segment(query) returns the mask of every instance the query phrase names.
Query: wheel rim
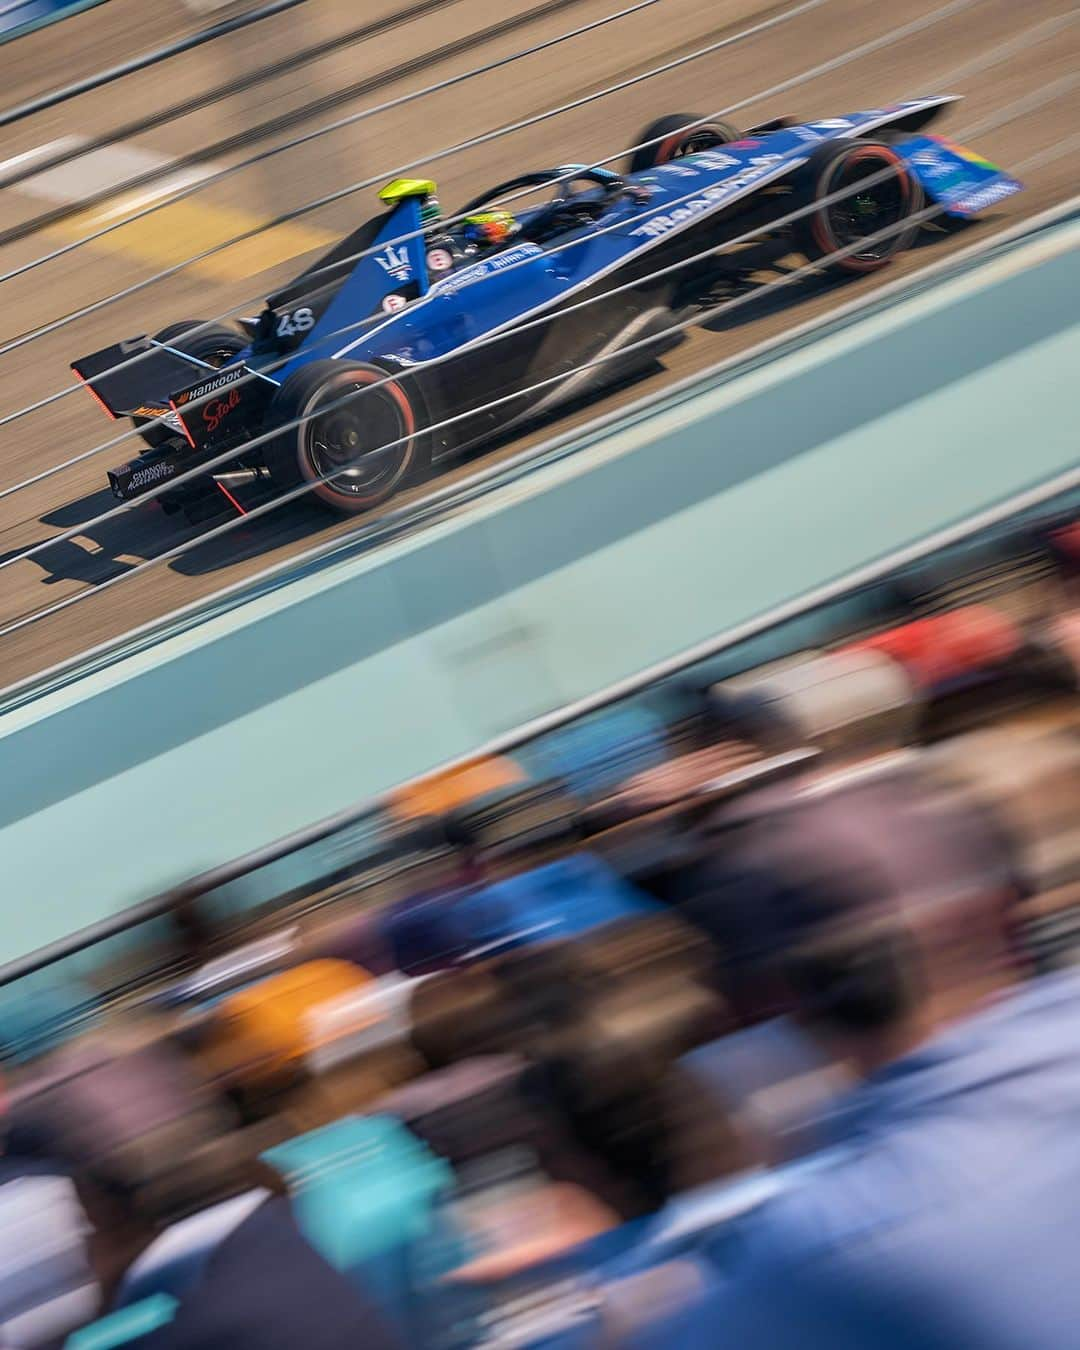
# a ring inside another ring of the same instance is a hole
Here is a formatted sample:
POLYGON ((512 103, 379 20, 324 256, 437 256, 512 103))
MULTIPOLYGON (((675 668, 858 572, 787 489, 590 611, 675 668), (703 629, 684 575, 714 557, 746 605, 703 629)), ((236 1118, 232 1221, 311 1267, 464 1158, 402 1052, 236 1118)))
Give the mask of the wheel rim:
POLYGON ((306 455, 316 478, 322 479, 338 493, 355 498, 366 498, 377 494, 394 483, 409 452, 409 436, 412 430, 397 399, 382 389, 361 397, 361 391, 369 387, 368 380, 347 378, 336 382, 320 394, 319 402, 333 404, 348 400, 345 405, 314 416, 304 429, 306 455))
POLYGON ((847 261, 874 263, 889 258, 899 247, 902 232, 896 229, 909 213, 910 185, 899 158, 886 151, 874 149, 850 154, 836 166, 825 187, 825 196, 844 191, 845 197, 825 208, 825 222, 832 251, 852 246, 883 231, 890 231, 882 237, 862 248, 854 248, 847 261), (873 178, 888 168, 897 170, 892 176, 867 184, 866 180, 873 178))

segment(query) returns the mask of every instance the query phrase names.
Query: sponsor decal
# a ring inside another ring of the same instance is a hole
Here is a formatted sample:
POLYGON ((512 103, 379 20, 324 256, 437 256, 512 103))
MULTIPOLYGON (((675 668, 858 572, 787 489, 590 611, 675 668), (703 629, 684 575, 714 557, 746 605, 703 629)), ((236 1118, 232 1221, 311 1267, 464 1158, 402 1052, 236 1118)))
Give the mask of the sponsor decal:
POLYGON ((247 372, 246 367, 238 365, 219 375, 183 391, 174 396, 173 402, 178 405, 183 405, 217 391, 226 388, 242 379, 247 372))
POLYGON ((955 195, 950 193, 947 204, 955 209, 968 213, 980 212, 1018 191, 1018 185, 1007 178, 999 181, 989 183, 966 195, 955 195))
POLYGON ((760 147, 762 143, 761 139, 747 138, 728 143, 731 149, 747 149, 760 147))
POLYGON ((718 150, 709 150, 686 156, 697 164, 711 169, 720 170, 731 167, 735 167, 742 163, 739 158, 718 150))
POLYGON ((542 255, 544 251, 539 245, 532 243, 524 243, 515 246, 493 257, 474 264, 459 271, 436 284, 439 295, 451 295, 463 288, 494 275, 528 259, 542 255))
POLYGON ((699 176, 698 171, 692 167, 677 163, 670 163, 663 166, 669 175, 681 177, 690 177, 694 178, 699 176))
POLYGON ((820 132, 816 131, 811 127, 805 126, 799 126, 791 129, 794 135, 805 142, 819 142, 822 138, 820 132))
POLYGON ((669 213, 658 215, 633 230, 631 235, 651 238, 660 237, 706 210, 712 203, 700 198, 677 208, 669 213))
POLYGON ((691 199, 669 212, 658 214, 631 231, 631 235, 656 238, 682 226, 700 214, 711 209, 758 180, 767 176, 784 156, 780 154, 771 154, 756 157, 756 162, 742 171, 707 189, 699 197, 691 199))
POLYGON ((278 337, 289 337, 299 333, 308 331, 313 327, 315 322, 312 309, 305 306, 282 314, 275 330, 278 337))
POLYGON ((405 308, 407 301, 405 297, 398 293, 390 293, 384 297, 381 303, 381 309, 387 313, 395 313, 405 308))
POLYGON ((709 190, 725 192, 731 187, 753 179, 769 171, 786 156, 780 153, 769 153, 753 157, 751 168, 747 168, 744 172, 730 176, 719 187, 709 190))
POLYGON ((412 269, 407 250, 404 247, 389 245, 380 253, 375 255, 375 261, 385 272, 398 281, 408 281, 412 276, 412 269))
POLYGON ((234 388, 223 398, 209 402, 202 410, 203 421, 209 433, 215 432, 221 424, 241 402, 240 389, 234 388))
POLYGON ((150 419, 161 419, 164 425, 177 432, 184 432, 178 414, 167 407, 162 407, 150 405, 142 405, 132 411, 129 415, 133 417, 144 417, 150 419))
POLYGON ((849 129, 854 125, 849 119, 841 118, 828 118, 817 120, 809 124, 812 128, 823 130, 842 130, 849 129))
POLYGON ((958 170, 957 166, 946 159, 938 152, 932 149, 922 149, 911 155, 911 164, 920 170, 920 176, 929 183, 955 176, 958 170))
POLYGON ((969 215, 993 205, 1020 190, 1021 185, 984 157, 940 136, 914 138, 902 151, 931 196, 956 214, 969 215))
POLYGON ((129 490, 149 485, 172 476, 176 473, 176 465, 168 461, 161 461, 135 471, 131 476, 128 486, 129 490))
POLYGON ((426 260, 427 266, 430 272, 437 273, 451 271, 454 265, 454 258, 446 248, 433 248, 427 253, 426 260))

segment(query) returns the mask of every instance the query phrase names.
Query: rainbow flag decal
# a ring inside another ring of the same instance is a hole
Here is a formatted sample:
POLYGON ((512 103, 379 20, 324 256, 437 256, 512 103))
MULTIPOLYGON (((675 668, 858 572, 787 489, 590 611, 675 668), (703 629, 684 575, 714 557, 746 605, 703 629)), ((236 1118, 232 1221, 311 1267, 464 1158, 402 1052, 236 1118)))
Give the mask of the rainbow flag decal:
POLYGON ((1023 185, 978 153, 940 136, 914 136, 894 145, 928 197, 942 206, 946 213, 961 218, 969 218, 994 206, 1023 189, 1023 185))
POLYGON ((963 160, 990 170, 996 173, 1001 172, 1000 167, 980 154, 947 138, 939 136, 933 136, 926 138, 938 142, 959 158, 963 160))

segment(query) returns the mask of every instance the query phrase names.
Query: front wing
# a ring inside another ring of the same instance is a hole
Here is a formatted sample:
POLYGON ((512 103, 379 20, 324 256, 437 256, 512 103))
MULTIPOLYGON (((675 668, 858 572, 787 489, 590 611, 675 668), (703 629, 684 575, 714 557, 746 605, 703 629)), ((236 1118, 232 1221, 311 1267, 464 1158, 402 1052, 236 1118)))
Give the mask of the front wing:
POLYGON ((1024 189, 1022 184, 976 152, 939 136, 924 135, 912 138, 896 145, 897 152, 902 156, 928 197, 938 203, 948 214, 967 219, 1024 189))

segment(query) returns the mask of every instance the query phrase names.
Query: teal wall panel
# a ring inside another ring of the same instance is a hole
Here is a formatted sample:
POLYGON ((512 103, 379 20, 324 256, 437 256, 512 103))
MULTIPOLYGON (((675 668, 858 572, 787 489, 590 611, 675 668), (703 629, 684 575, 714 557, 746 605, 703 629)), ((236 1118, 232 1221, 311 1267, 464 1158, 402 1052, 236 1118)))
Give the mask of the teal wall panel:
POLYGON ((1074 384, 1080 350, 1075 299, 1080 289, 1075 223, 737 378, 706 382, 598 437, 583 437, 582 450, 492 492, 470 510, 371 554, 344 560, 0 717, 6 786, 0 796, 0 836, 10 908, 0 958, 7 960, 461 753, 527 720, 580 698, 1075 465, 1074 384))

